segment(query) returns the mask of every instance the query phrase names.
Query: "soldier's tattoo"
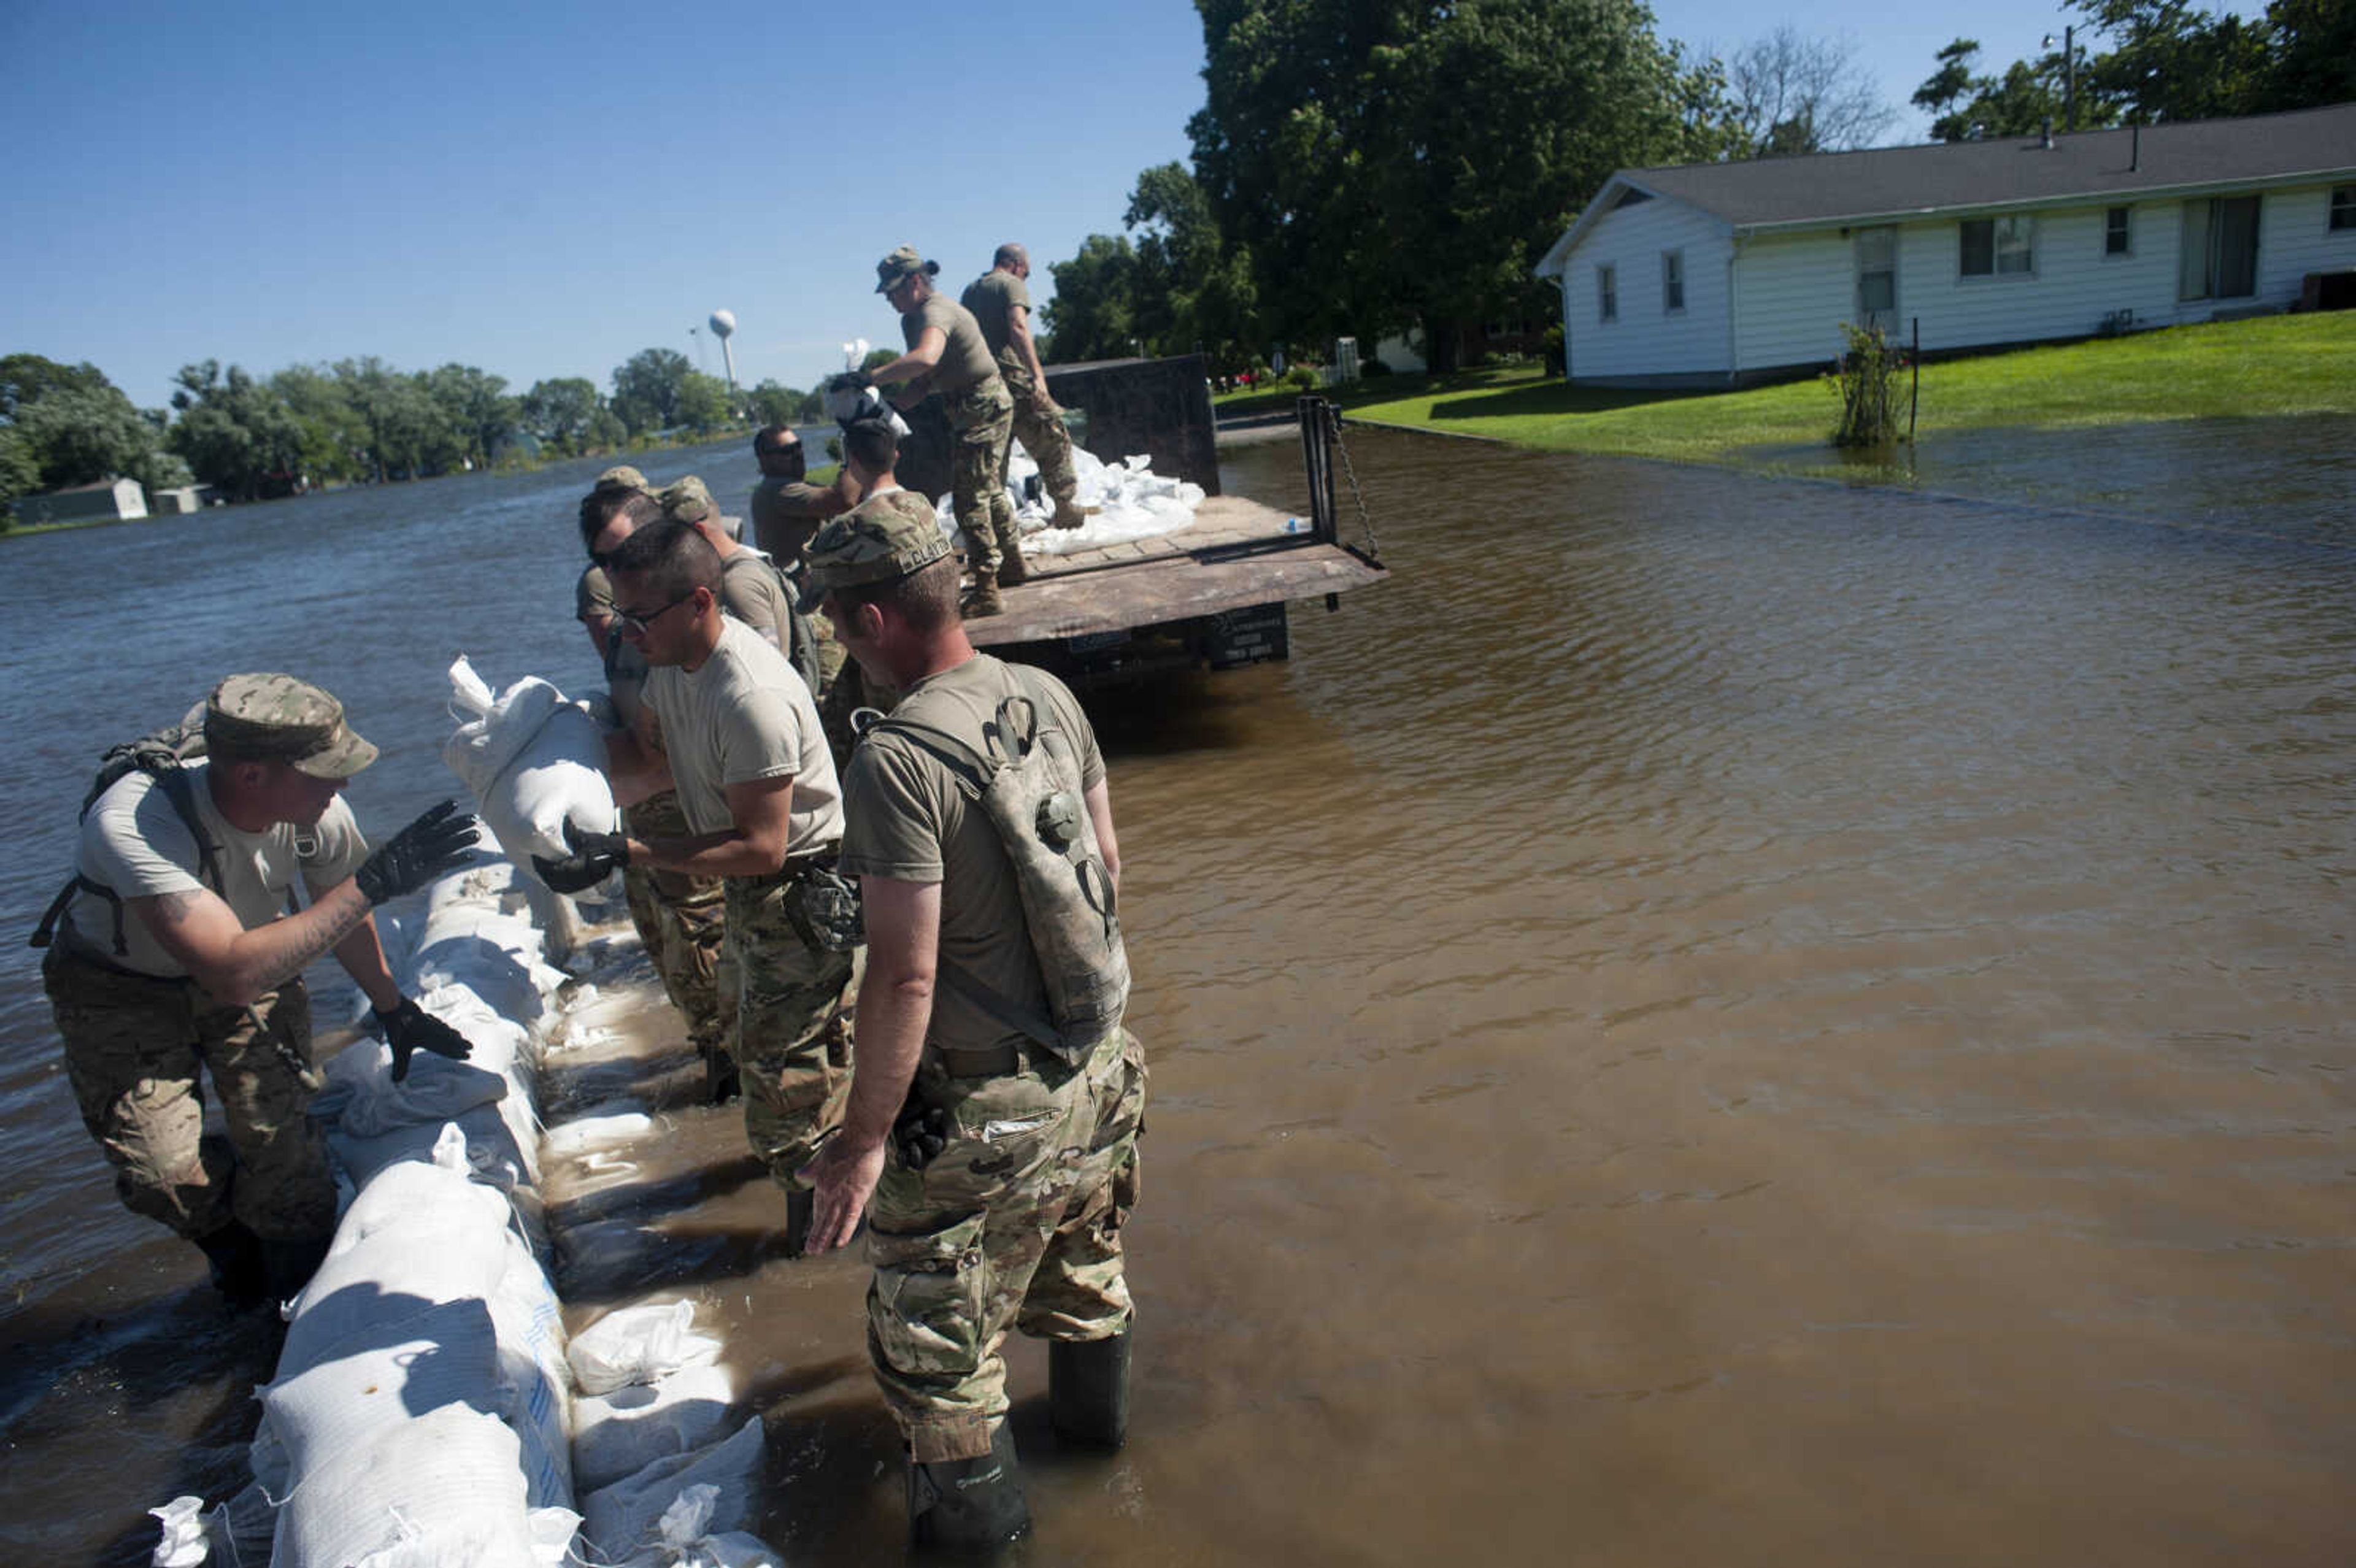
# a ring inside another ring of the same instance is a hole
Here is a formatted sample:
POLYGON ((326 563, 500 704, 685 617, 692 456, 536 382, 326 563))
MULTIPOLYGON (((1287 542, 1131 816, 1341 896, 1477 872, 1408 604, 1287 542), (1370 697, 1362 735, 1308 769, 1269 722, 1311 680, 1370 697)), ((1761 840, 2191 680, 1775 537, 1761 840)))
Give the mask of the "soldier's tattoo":
POLYGON ((157 896, 153 906, 155 915, 166 923, 176 926, 185 923, 195 904, 198 895, 193 891, 179 891, 157 896))

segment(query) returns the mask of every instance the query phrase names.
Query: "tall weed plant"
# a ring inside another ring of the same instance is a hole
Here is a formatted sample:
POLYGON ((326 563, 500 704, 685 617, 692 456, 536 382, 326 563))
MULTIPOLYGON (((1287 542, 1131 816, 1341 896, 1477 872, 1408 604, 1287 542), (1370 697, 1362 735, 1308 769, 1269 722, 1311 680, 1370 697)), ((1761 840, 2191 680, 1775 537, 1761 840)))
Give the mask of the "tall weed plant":
POLYGON ((1842 323, 1847 349, 1824 380, 1842 400, 1839 420, 1830 440, 1836 447, 1862 448, 1886 446, 1897 440, 1902 402, 1900 375, 1905 365, 1904 357, 1879 326, 1866 327, 1842 323))

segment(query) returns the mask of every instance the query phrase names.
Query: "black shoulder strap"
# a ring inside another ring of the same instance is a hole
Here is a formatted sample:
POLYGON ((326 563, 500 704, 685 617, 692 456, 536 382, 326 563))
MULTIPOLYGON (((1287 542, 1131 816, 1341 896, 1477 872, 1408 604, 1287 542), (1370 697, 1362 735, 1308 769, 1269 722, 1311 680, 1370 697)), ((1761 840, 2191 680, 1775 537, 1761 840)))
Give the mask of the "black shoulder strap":
MULTIPOLYGON (((187 769, 176 761, 166 766, 140 766, 162 791, 188 830, 198 852, 198 879, 219 894, 225 891, 220 864, 220 847, 206 832, 193 795, 193 781, 187 769)), ((57 929, 77 892, 86 892, 109 903, 112 916, 112 947, 116 957, 128 955, 123 901, 118 891, 77 871, 65 881, 46 909, 28 939, 28 947, 44 950, 52 944, 57 929)))

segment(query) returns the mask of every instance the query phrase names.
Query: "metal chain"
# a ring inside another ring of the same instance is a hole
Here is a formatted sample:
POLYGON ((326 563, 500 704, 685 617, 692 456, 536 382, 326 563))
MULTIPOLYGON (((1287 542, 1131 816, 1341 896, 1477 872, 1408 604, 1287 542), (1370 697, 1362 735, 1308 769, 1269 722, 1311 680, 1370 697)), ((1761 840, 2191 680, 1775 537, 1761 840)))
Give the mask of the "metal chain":
POLYGON ((1334 448, 1340 455, 1368 546, 1368 553, 1378 558, 1380 548, 1355 466, 1343 436, 1342 424, 1337 408, 1329 401, 1325 406, 1334 448))

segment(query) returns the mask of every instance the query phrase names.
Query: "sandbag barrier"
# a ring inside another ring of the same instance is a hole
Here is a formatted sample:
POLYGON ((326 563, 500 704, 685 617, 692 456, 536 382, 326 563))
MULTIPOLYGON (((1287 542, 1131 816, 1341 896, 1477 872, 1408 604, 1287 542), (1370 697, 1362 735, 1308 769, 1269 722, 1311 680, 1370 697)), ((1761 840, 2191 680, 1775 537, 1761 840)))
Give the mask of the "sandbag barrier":
MULTIPOLYGON (((462 868, 428 889, 423 912, 380 923, 390 964, 407 994, 468 1036, 474 1053, 465 1063, 420 1053, 405 1083, 391 1083, 390 1050, 364 1038, 334 1059, 316 1106, 351 1190, 327 1260, 287 1311, 286 1337, 252 1446, 253 1485, 209 1514, 191 1498, 155 1510, 164 1528, 155 1563, 327 1568, 616 1564, 626 1568, 776 1568, 774 1553, 745 1533, 765 1450, 759 1418, 737 1421, 717 1343, 693 1332, 691 1302, 611 1311, 568 1345, 551 1275, 537 1077, 571 1003, 596 994, 550 961, 549 913, 569 933, 570 908, 503 859, 462 868)), ((651 1132, 647 1118, 621 1115, 550 1130, 560 1157, 651 1132)), ((637 945, 626 928, 599 945, 626 959, 637 945)))

